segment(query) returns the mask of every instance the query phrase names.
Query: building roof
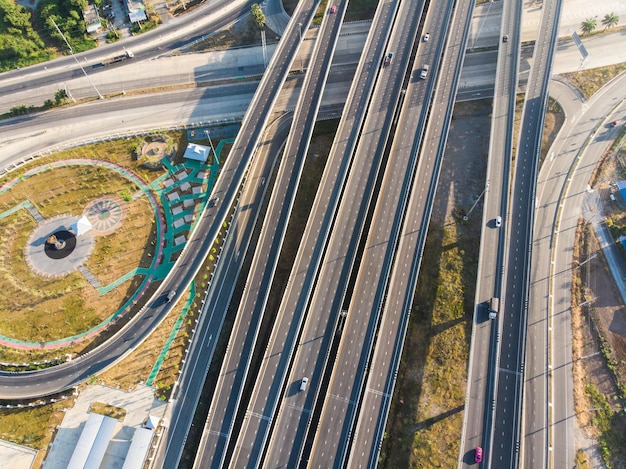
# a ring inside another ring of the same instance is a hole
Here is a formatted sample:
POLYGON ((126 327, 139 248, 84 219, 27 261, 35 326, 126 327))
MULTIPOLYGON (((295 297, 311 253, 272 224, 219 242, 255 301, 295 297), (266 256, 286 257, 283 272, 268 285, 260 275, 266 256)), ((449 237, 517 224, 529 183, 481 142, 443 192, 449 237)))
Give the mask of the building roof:
POLYGON ((192 143, 189 143, 186 149, 184 154, 184 158, 205 162, 207 161, 209 154, 210 148, 205 146, 192 143))
POLYGON ((143 428, 137 428, 134 432, 130 446, 123 465, 121 469, 134 469, 143 467, 144 464, 151 446, 154 430, 143 428))
POLYGON ((147 17, 145 11, 146 10, 142 10, 138 9, 136 10, 129 10, 129 18, 131 22, 135 23, 141 21, 147 21, 147 17))
POLYGON ((146 21, 147 17, 145 11, 145 6, 142 0, 127 0, 126 4, 128 11, 130 21, 133 22, 146 21))
POLYGON ((616 181, 616 185, 620 192, 625 201, 626 199, 626 180, 616 181))
POLYGON ((98 31, 102 28, 101 21, 96 6, 93 4, 88 4, 86 8, 83 11, 83 17, 86 25, 87 33, 93 33, 98 31))
POLYGON ((98 468, 103 460, 106 450, 112 437, 118 423, 116 419, 98 414, 90 413, 88 419, 85 424, 68 465, 68 469, 77 469, 98 468))

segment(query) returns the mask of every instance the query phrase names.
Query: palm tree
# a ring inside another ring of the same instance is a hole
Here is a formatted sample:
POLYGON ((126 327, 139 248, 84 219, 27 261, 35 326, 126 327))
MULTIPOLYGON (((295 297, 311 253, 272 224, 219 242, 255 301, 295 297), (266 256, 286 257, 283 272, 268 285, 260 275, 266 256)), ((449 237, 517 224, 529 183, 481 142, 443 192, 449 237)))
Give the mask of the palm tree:
POLYGON ((597 25, 597 22, 595 18, 586 18, 581 24, 581 29, 583 34, 589 34, 594 31, 597 25))
POLYGON ((618 16, 615 12, 611 12, 611 13, 605 15, 601 23, 605 26, 605 30, 606 29, 613 27, 617 25, 619 21, 619 17, 618 16))

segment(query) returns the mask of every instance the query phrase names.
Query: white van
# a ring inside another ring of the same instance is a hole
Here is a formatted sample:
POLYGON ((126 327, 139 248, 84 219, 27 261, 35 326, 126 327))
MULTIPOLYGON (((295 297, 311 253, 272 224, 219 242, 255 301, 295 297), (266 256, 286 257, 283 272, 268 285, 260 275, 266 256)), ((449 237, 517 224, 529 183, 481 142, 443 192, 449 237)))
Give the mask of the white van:
POLYGON ((307 386, 308 380, 308 378, 307 377, 303 377, 301 381, 300 387, 300 391, 305 391, 307 386))

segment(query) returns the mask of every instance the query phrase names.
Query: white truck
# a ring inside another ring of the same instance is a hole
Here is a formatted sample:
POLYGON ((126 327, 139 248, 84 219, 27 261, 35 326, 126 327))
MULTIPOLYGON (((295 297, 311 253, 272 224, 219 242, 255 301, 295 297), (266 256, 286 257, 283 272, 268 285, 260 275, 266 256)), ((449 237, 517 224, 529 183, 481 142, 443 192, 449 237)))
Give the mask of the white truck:
POLYGON ((101 62, 94 64, 91 68, 98 68, 125 61, 126 60, 134 58, 134 54, 131 50, 126 50, 119 55, 112 57, 106 59, 101 62))
POLYGON ((499 309, 499 298, 495 297, 492 297, 489 303, 489 318, 492 319, 496 319, 499 309))

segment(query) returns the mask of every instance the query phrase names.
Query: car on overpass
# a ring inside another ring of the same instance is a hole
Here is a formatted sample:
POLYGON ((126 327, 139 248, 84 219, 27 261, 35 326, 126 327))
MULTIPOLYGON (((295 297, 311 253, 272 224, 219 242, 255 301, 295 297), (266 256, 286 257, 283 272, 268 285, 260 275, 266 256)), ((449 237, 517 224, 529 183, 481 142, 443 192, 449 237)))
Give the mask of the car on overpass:
POLYGON ((307 385, 308 381, 308 379, 307 377, 303 377, 300 384, 300 391, 302 391, 306 390, 307 385))
POLYGON ((482 447, 478 446, 480 447, 476 447, 475 451, 475 455, 474 460, 476 463, 481 463, 483 459, 483 451, 482 447))

